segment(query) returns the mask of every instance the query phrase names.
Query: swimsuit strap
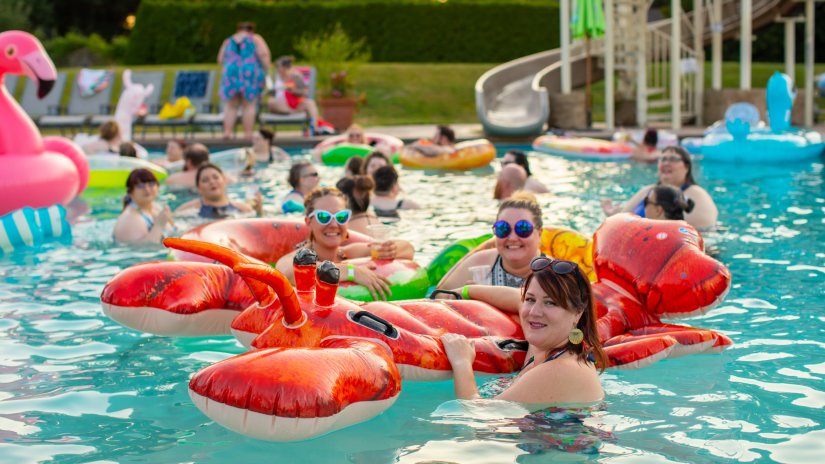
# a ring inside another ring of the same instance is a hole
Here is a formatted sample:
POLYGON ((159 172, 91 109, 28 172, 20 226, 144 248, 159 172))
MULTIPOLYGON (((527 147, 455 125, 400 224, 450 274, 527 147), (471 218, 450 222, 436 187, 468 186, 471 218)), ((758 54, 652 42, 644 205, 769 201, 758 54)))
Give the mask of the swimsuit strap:
MULTIPOLYGON (((567 348, 565 348, 550 356, 541 363, 543 364, 552 361, 556 359, 567 352, 567 348)), ((527 361, 522 369, 522 370, 532 363, 534 362, 534 356, 530 356, 532 357, 527 361)))
POLYGON ((146 223, 148 230, 151 230, 154 225, 154 220, 151 216, 146 213, 132 200, 129 204, 136 210, 146 223))

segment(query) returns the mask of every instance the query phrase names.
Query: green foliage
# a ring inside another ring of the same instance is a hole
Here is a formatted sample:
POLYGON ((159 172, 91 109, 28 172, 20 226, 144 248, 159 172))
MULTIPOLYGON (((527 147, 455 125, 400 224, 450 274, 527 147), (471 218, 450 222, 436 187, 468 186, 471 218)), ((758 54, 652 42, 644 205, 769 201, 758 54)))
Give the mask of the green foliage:
POLYGON ((0 31, 11 30, 30 30, 29 18, 31 10, 31 6, 24 0, 0 0, 0 31))
POLYGON ((314 2, 246 0, 220 1, 213 0, 187 1, 161 0, 142 0, 138 10, 126 61, 132 64, 213 62, 224 39, 233 33, 237 22, 253 20, 257 23, 257 32, 263 36, 275 56, 300 53, 295 49, 296 38, 324 33, 338 22, 349 37, 364 38, 374 62, 501 62, 557 47, 559 42, 557 2, 530 0, 486 0, 478 2, 466 0, 450 0, 445 3, 429 0, 350 0, 314 2))
POLYGON ((298 39, 294 45, 295 50, 302 56, 305 61, 315 66, 317 70, 317 86, 322 96, 342 97, 348 96, 355 82, 355 77, 360 66, 370 60, 370 52, 366 45, 365 39, 351 40, 340 24, 336 23, 334 27, 329 31, 313 35, 305 34, 298 39))
POLYGON ((79 63, 71 63, 71 58, 74 53, 84 49, 88 51, 90 62, 81 64, 93 65, 117 63, 121 62, 128 48, 129 38, 122 36, 115 37, 110 44, 98 34, 92 34, 87 37, 72 31, 63 36, 44 41, 44 47, 52 59, 58 66, 76 65, 79 63))

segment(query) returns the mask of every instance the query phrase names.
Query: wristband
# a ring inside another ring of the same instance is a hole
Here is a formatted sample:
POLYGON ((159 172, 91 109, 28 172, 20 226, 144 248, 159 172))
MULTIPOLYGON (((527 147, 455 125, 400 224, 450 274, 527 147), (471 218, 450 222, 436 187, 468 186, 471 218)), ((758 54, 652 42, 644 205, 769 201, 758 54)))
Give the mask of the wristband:
POLYGON ((352 282, 356 281, 355 280, 355 269, 353 264, 349 263, 346 264, 347 271, 347 275, 346 280, 352 282))
POLYGON ((461 295, 463 300, 468 300, 470 299, 469 292, 469 285, 466 285, 462 287, 461 295))

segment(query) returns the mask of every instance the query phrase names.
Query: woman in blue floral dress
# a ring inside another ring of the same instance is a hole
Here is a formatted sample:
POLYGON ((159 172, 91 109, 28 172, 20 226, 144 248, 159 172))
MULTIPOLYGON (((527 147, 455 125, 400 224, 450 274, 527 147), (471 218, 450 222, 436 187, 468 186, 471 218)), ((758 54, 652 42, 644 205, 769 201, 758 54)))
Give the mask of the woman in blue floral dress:
POLYGON ((220 97, 225 102, 223 132, 224 138, 230 138, 233 134, 239 107, 243 111, 241 116, 245 138, 251 139, 255 122, 257 101, 264 89, 265 78, 271 58, 269 49, 262 37, 254 32, 255 24, 250 22, 240 22, 236 32, 224 41, 218 55, 218 63, 223 66, 220 85, 220 97))

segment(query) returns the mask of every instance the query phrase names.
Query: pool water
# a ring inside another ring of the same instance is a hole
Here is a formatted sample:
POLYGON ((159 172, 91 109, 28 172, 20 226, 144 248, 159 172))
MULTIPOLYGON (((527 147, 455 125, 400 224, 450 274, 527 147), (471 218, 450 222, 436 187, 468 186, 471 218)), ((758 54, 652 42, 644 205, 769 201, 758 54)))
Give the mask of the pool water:
MULTIPOLYGON (((724 303, 707 314, 680 322, 727 333, 736 344, 721 355, 696 355, 660 362, 640 370, 610 370, 601 375, 608 396, 603 408, 569 429, 552 415, 527 425, 514 406, 453 401, 452 382, 422 383, 406 382, 397 404, 377 418, 313 440, 283 445, 255 440, 230 432, 206 418, 188 399, 187 379, 204 366, 243 351, 230 337, 177 339, 148 336, 119 326, 102 315, 98 298, 105 283, 118 271, 143 261, 166 258, 165 250, 152 247, 130 247, 113 244, 111 233, 121 200, 110 192, 89 192, 70 211, 79 216, 73 246, 48 245, 38 253, 17 254, 0 260, 0 462, 107 462, 200 463, 249 462, 263 458, 270 462, 335 463, 449 462, 476 463, 586 461, 649 463, 670 462, 822 462, 825 450, 825 324, 825 186, 822 162, 760 167, 715 165, 699 166, 698 181, 713 195, 720 209, 720 230, 707 236, 715 257, 730 267, 734 284, 724 303), (566 433, 578 434, 596 443, 590 453, 563 453, 547 438, 566 433)), ((496 174, 494 168, 465 173, 402 171, 402 192, 422 204, 424 209, 404 212, 402 221, 392 226, 398 235, 415 242, 419 261, 425 263, 451 241, 487 231, 497 208, 491 197, 496 174)), ((532 154, 532 169, 553 191, 540 198, 546 224, 566 226, 591 235, 603 219, 599 199, 609 197, 624 199, 655 178, 655 167, 624 163, 593 163, 532 154)), ((273 165, 260 173, 257 182, 268 199, 267 211, 275 216, 275 199, 286 193, 286 165, 273 165)), ((320 167, 324 183, 333 184, 343 169, 320 167)), ((163 200, 175 206, 192 197, 164 192, 163 200)), ((238 182, 229 191, 242 198, 251 184, 238 182)))

